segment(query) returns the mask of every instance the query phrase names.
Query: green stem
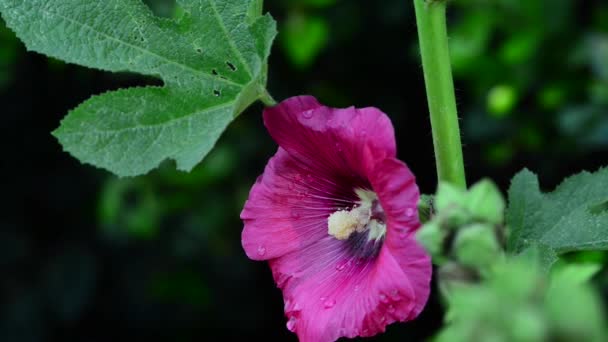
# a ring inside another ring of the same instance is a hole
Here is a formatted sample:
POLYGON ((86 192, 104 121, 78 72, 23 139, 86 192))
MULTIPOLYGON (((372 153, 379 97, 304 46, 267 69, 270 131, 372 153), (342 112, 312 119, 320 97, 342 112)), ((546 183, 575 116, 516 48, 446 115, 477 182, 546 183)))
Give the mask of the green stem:
POLYGON ((446 0, 413 0, 415 5, 420 47, 430 114, 435 152, 438 180, 447 182, 462 188, 466 188, 466 183, 460 133, 449 54, 446 24, 446 0))

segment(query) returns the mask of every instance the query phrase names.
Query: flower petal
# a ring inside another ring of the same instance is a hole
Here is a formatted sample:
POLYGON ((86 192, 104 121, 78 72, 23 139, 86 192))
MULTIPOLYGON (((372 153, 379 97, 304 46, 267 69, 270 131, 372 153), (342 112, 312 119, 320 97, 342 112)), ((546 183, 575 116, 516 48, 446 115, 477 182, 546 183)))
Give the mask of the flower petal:
POLYGON ((320 105, 312 96, 301 96, 288 99, 274 107, 264 110, 264 122, 274 140, 293 157, 300 162, 308 165, 318 173, 326 174, 329 178, 354 177, 360 178, 356 183, 360 183, 373 164, 374 159, 381 159, 385 157, 395 157, 396 151, 394 132, 392 125, 388 117, 377 108, 367 108, 359 109, 352 107, 341 109, 330 108, 320 105))
POLYGON ((376 192, 387 217, 387 232, 383 247, 389 249, 405 274, 409 276, 415 295, 416 305, 408 319, 412 319, 418 315, 424 307, 429 296, 432 271, 431 261, 425 250, 415 240, 414 233, 420 226, 417 206, 420 195, 414 176, 405 163, 393 158, 388 158, 377 163, 370 176, 373 188, 376 192))
POLYGON ((399 246, 401 238, 408 236, 420 227, 417 205, 420 197, 418 188, 415 182, 415 177, 404 162, 394 158, 387 158, 383 160, 376 162, 374 168, 370 174, 370 180, 373 189, 377 194, 382 207, 387 217, 387 223, 389 228, 387 231, 386 242, 389 246, 395 243, 399 246))
POLYGON ((413 319, 421 313, 425 306, 429 297, 430 291, 430 285, 432 274, 432 264, 431 259, 423 247, 422 248, 413 236, 403 239, 401 244, 389 246, 391 253, 401 268, 403 272, 407 275, 415 295, 415 305, 407 320, 413 319))
MULTIPOLYGON (((275 280, 283 292, 285 300, 285 311, 288 318, 288 328, 296 332, 301 342, 317 342, 334 341, 340 337, 371 336, 384 331, 388 324, 413 318, 419 302, 425 302, 426 298, 417 299, 418 291, 423 298, 429 296, 412 285, 422 283, 428 279, 431 269, 419 268, 409 268, 407 274, 402 266, 407 264, 418 265, 419 260, 407 260, 407 255, 399 255, 400 260, 394 257, 389 249, 383 248, 375 260, 361 261, 350 259, 341 242, 328 236, 305 249, 287 254, 270 262, 275 280), (425 279, 420 282, 411 280, 416 277, 425 279)), ((410 246, 413 240, 403 242, 404 246, 410 246)), ((418 254, 413 254, 412 258, 420 258, 418 254)))
POLYGON ((315 241, 326 235, 326 221, 332 210, 332 204, 321 198, 311 204, 303 195, 307 195, 308 187, 301 181, 302 175, 302 170, 289 156, 283 149, 279 149, 275 156, 271 158, 265 169, 263 175, 258 178, 252 189, 241 213, 241 218, 244 222, 244 228, 242 234, 242 244, 248 257, 255 260, 264 260, 277 257, 307 245, 307 241, 315 241))

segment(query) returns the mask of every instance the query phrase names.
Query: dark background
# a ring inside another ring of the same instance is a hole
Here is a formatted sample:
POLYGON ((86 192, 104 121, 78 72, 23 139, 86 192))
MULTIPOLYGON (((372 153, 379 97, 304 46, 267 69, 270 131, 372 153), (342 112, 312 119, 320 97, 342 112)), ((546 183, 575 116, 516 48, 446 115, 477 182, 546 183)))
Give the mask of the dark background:
MULTIPOLYGON (((261 104, 255 104, 235 121, 220 140, 214 151, 190 174, 176 172, 171 162, 143 177, 120 179, 71 158, 50 134, 69 110, 95 93, 136 85, 159 83, 133 74, 111 74, 67 64, 28 52, 0 20, 0 98, 2 158, 0 172, 0 341, 82 341, 135 340, 184 341, 252 339, 297 340, 285 327, 282 298, 265 263, 249 261, 240 247, 240 211, 252 184, 276 149, 261 123, 261 104)), ((546 0, 455 0, 449 14, 450 40, 463 136, 468 182, 491 176, 505 191, 512 176, 525 166, 538 173, 544 188, 551 189, 564 177, 584 169, 592 171, 608 163, 608 4, 604 1, 546 0)), ((300 94, 313 94, 328 106, 376 106, 393 118, 400 156, 416 174, 422 192, 433 193, 436 183, 432 142, 421 68, 417 53, 416 28, 411 0, 266 0, 266 8, 278 20, 280 32, 270 62, 269 90, 277 100, 300 94)), ((444 312, 434 296, 418 320, 392 326, 374 341, 420 340, 437 332, 444 312)), ((147 1, 158 15, 170 16, 173 12, 171 0, 147 1)), ((597 282, 606 295, 606 271, 597 282)))

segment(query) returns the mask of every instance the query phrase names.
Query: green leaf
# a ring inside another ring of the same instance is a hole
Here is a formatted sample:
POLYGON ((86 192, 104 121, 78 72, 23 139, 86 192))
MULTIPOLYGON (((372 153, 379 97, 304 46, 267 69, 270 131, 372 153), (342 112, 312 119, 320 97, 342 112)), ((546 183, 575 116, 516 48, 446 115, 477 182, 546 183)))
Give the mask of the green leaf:
POLYGON ((567 179, 551 193, 542 193, 539 188, 538 177, 528 170, 524 170, 514 177, 509 192, 509 206, 506 213, 507 223, 511 229, 507 249, 513 253, 520 253, 532 246, 541 245, 552 250, 556 255, 572 251, 608 249, 608 213, 605 206, 608 201, 608 169, 604 168, 594 173, 583 172, 567 179))
POLYGON ((176 20, 157 17, 139 0, 0 0, 0 11, 7 24, 30 49, 72 63, 114 72, 129 71, 162 79, 165 86, 126 89, 106 93, 92 98, 71 111, 54 134, 67 151, 83 162, 107 169, 121 176, 132 176, 146 173, 167 158, 176 160, 179 170, 190 170, 207 154, 230 122, 265 92, 267 60, 276 31, 274 20, 268 15, 261 15, 261 0, 177 0, 183 14, 176 20))

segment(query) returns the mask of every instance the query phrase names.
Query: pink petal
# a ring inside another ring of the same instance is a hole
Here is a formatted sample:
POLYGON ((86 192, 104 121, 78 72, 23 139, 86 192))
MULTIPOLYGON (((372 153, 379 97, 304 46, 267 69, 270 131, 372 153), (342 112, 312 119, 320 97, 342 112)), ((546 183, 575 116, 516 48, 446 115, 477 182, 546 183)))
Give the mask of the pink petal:
POLYGON ((388 117, 378 109, 372 108, 357 109, 353 107, 342 109, 337 109, 321 106, 312 96, 301 96, 288 99, 274 107, 264 110, 264 122, 274 140, 293 157, 300 162, 307 165, 318 174, 325 174, 331 178, 350 177, 365 178, 369 168, 373 163, 373 159, 381 159, 385 157, 394 157, 396 153, 394 130, 388 117))
MULTIPOLYGON (((340 242, 330 237, 326 237, 304 250, 291 253, 270 262, 276 282, 283 290, 285 301, 285 311, 288 318, 288 328, 296 332, 301 342, 317 342, 334 341, 340 337, 371 336, 384 331, 387 325, 394 322, 410 320, 417 315, 420 303, 426 302, 428 291, 417 286, 430 280, 430 260, 419 253, 394 255, 390 249, 384 247, 376 259, 357 263, 343 250, 340 242), (406 265, 415 265, 405 269, 406 265)), ((404 250, 417 246, 412 239, 405 239, 402 243, 404 250)))
POLYGON ((405 274, 408 275, 409 280, 415 294, 415 305, 407 320, 415 319, 423 310, 427 302, 430 292, 430 285, 432 274, 432 265, 431 260, 424 248, 420 246, 413 236, 409 238, 402 239, 402 243, 398 244, 393 244, 390 248, 393 256, 405 274))
POLYGON ((429 295, 432 270, 431 260, 426 252, 416 241, 413 234, 420 226, 417 205, 420 197, 418 188, 415 182, 415 178, 405 163, 392 157, 377 163, 370 176, 372 185, 378 196, 387 217, 388 228, 383 248, 389 248, 406 275, 410 276, 410 280, 414 290, 416 302, 415 307, 408 319, 413 319, 423 310, 429 295))
POLYGON ((305 247, 311 243, 327 235, 327 217, 336 209, 332 201, 324 198, 322 194, 326 192, 341 192, 335 185, 318 180, 315 176, 293 160, 283 149, 279 148, 275 156, 271 158, 267 165, 263 175, 258 178, 252 189, 241 214, 244 224, 242 235, 242 244, 248 257, 255 260, 264 260, 274 258, 295 250, 305 247), (311 188, 322 189, 317 191, 311 188))
POLYGON ((373 189, 376 193, 387 217, 388 229, 385 243, 391 245, 395 243, 399 244, 400 239, 409 235, 420 227, 417 206, 420 197, 418 188, 415 182, 415 177, 404 162, 393 158, 387 158, 376 163, 370 175, 370 180, 373 189))

